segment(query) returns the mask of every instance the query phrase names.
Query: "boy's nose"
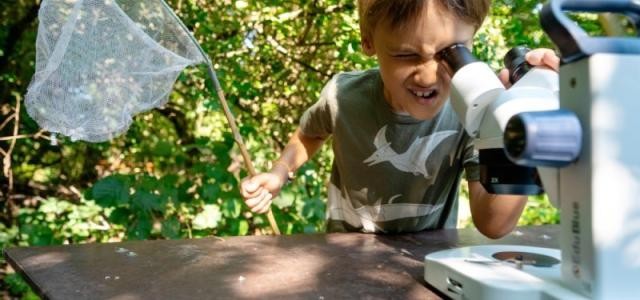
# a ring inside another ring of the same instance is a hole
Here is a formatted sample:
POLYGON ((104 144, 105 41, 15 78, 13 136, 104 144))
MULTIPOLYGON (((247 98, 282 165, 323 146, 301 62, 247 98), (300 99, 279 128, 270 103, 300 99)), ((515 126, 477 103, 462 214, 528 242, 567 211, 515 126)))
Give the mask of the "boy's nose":
POLYGON ((422 86, 427 87, 434 84, 437 80, 438 66, 438 62, 431 60, 430 61, 424 62, 416 66, 414 71, 413 78, 415 83, 422 86))

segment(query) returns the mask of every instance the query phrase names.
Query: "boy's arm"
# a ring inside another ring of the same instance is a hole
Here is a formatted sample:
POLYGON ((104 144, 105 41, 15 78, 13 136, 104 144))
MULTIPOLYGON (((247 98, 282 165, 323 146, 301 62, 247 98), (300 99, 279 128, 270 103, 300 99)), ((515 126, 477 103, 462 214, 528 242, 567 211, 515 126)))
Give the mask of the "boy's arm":
POLYGON ((303 164, 313 156, 321 147, 326 139, 324 138, 309 137, 304 135, 298 127, 291 137, 288 143, 282 151, 278 160, 274 164, 271 171, 285 177, 280 177, 286 179, 289 172, 294 172, 303 164))
POLYGON ((474 224, 481 233, 490 238, 496 239, 504 236, 514 229, 526 204, 527 196, 515 195, 501 195, 491 194, 487 192, 479 181, 468 181, 470 201, 470 208, 474 224))
POLYGON ((295 171, 315 153, 322 145, 326 138, 316 138, 305 136, 298 128, 290 139, 287 145, 282 151, 279 159, 273 165, 269 172, 261 173, 249 178, 245 178, 240 185, 240 193, 244 199, 248 207, 255 213, 266 213, 269 209, 273 198, 279 194, 280 190, 289 177, 289 173, 295 171))

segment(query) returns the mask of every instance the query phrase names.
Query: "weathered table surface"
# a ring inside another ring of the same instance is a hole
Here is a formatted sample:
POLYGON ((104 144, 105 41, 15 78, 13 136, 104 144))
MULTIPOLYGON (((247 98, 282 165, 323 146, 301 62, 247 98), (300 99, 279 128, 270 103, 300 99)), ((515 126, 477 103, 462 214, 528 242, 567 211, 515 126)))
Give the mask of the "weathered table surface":
POLYGON ((357 234, 324 234, 280 236, 258 236, 180 240, 166 240, 19 248, 5 249, 4 254, 9 263, 27 278, 31 286, 44 298, 59 299, 109 299, 200 299, 255 298, 270 299, 293 298, 316 299, 439 299, 439 295, 426 284, 423 278, 423 259, 426 254, 442 249, 479 244, 514 244, 558 247, 558 226, 520 227, 502 240, 489 240, 473 229, 427 231, 415 234, 389 235, 357 234))

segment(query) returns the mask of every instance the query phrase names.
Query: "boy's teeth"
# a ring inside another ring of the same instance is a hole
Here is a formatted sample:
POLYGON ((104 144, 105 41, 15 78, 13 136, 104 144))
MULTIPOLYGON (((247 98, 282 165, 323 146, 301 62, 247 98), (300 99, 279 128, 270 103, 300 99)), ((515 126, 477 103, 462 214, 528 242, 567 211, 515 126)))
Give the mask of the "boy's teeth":
POLYGON ((413 93, 415 94, 415 95, 419 97, 425 97, 430 96, 433 92, 434 91, 424 92, 417 91, 413 93))

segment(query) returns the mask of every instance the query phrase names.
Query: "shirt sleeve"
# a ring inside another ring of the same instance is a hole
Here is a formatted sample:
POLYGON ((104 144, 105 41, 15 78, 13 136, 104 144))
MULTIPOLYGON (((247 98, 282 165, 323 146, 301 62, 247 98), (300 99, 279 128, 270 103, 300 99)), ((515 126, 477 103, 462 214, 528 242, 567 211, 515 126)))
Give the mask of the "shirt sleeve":
POLYGON ((301 133, 308 137, 321 138, 326 138, 333 133, 337 111, 337 76, 334 76, 324 87, 321 93, 318 101, 305 111, 300 121, 300 127, 301 133))
POLYGON ((463 164, 465 171, 467 181, 480 181, 479 158, 478 150, 475 149, 473 145, 473 139, 469 138, 465 146, 463 156, 463 164))

